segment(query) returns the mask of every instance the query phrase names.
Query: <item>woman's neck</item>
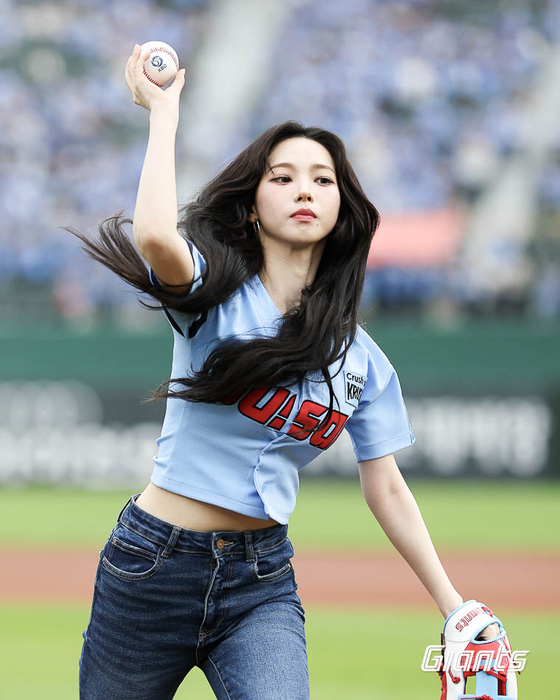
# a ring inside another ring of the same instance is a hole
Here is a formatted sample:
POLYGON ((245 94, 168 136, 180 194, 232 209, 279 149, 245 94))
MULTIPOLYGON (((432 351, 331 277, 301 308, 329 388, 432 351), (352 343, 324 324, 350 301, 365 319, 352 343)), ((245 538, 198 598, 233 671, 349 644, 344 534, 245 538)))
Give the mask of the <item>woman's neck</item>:
POLYGON ((313 283, 320 260, 319 252, 316 246, 310 255, 308 250, 292 251, 288 254, 284 251, 265 251, 265 261, 259 273, 260 279, 279 311, 283 314, 300 302, 303 289, 313 283))

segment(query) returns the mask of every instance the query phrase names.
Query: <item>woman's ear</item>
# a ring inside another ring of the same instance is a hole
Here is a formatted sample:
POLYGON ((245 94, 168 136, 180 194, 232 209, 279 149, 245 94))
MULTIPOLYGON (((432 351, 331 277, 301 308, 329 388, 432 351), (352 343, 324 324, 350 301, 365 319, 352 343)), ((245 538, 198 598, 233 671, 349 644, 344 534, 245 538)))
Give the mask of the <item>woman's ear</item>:
POLYGON ((255 223, 258 218, 258 214, 257 213, 254 205, 252 205, 249 213, 248 220, 251 223, 255 223))

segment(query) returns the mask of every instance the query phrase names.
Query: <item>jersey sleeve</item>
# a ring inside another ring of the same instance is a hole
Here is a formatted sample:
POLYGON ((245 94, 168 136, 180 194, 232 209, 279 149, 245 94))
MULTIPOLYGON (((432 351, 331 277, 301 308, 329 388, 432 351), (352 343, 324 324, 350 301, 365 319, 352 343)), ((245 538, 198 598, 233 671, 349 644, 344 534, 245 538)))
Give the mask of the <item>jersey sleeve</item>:
POLYGON ((382 353, 379 351, 384 361, 385 367, 383 372, 372 366, 374 359, 370 355, 370 372, 358 406, 348 421, 346 427, 351 439, 358 462, 382 457, 409 446, 415 442, 415 437, 411 426, 397 373, 382 353))
MULTIPOLYGON (((201 315, 197 313, 188 313, 169 308, 164 307, 163 311, 172 328, 181 335, 186 336, 188 331, 191 327, 201 315)), ((202 274, 206 267, 206 261, 201 253, 191 241, 187 240, 188 245, 193 259, 194 267, 193 283, 186 295, 190 294, 197 289, 203 284, 202 274)), ((160 286, 160 283, 151 267, 149 268, 150 282, 155 286, 160 286)))

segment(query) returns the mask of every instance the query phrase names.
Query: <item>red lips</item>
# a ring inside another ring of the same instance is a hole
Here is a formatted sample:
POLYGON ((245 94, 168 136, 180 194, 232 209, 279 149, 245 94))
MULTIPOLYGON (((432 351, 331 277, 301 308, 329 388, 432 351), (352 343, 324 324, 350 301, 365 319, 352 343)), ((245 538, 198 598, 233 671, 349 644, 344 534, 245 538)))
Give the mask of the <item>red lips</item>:
POLYGON ((316 219, 316 215, 312 210, 308 209, 304 209, 302 208, 293 213, 291 216, 292 217, 300 215, 303 216, 310 216, 316 219))

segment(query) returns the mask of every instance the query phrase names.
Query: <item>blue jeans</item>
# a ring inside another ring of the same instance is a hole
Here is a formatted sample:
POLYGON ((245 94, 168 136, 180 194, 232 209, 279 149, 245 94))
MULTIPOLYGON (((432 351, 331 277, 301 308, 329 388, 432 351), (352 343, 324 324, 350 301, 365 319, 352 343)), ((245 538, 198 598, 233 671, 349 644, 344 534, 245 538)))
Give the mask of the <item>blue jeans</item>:
POLYGON ((186 675, 196 664, 203 670, 217 698, 226 700, 309 700, 309 687, 304 610, 298 594, 291 559, 295 552, 287 535, 287 525, 278 525, 256 530, 207 532, 180 528, 149 514, 135 504, 135 493, 124 506, 100 556, 95 581, 91 612, 79 660, 80 700, 164 700, 172 698, 186 675))

